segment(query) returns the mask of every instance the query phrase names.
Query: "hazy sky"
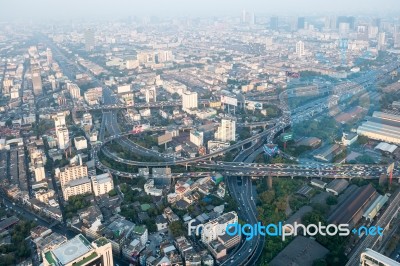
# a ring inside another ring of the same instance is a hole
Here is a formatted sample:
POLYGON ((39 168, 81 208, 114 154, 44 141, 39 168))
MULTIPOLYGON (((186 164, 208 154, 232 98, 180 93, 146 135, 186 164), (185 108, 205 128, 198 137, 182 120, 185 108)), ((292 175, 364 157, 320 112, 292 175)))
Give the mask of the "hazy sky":
POLYGON ((292 15, 308 15, 314 13, 325 14, 332 13, 355 14, 359 13, 382 14, 388 12, 400 11, 400 5, 399 0, 280 0, 276 1, 266 0, 141 0, 143 1, 135 0, 0 0, 0 21, 16 18, 25 18, 30 19, 45 18, 81 18, 85 17, 90 18, 102 16, 109 18, 113 17, 140 16, 165 16, 169 17, 180 16, 198 16, 239 15, 243 9, 259 14, 292 15))

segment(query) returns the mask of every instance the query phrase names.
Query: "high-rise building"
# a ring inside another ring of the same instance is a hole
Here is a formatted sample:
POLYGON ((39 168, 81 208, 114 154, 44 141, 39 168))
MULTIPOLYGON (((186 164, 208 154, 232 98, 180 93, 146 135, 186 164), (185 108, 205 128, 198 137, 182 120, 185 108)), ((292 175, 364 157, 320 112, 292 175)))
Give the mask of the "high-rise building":
POLYGON ((276 17, 271 17, 270 20, 270 29, 273 30, 277 30, 279 26, 279 24, 278 17, 274 16, 276 17))
POLYGON ((92 193, 92 188, 90 179, 88 177, 84 177, 70 181, 63 186, 62 187, 63 196, 64 200, 68 201, 71 196, 74 196, 88 194, 92 193))
POLYGON ((97 196, 104 195, 114 188, 113 179, 111 174, 109 173, 103 173, 105 174, 96 175, 91 178, 92 183, 93 191, 96 197, 97 196))
POLYGON ((372 265, 387 266, 400 266, 400 263, 399 263, 394 260, 380 253, 368 248, 367 247, 365 251, 361 253, 360 258, 360 266, 368 266, 372 265))
POLYGON ((301 57, 305 55, 304 44, 302 41, 300 41, 296 43, 296 53, 298 57, 301 57))
POLYGON ((182 94, 182 108, 184 111, 187 110, 194 109, 198 107, 198 97, 197 92, 193 92, 187 91, 182 94))
POLYGON ((384 50, 385 48, 385 32, 380 32, 378 36, 378 50, 384 50))
POLYGON ((271 50, 273 47, 273 38, 271 37, 267 37, 266 40, 266 44, 265 42, 266 46, 266 50, 271 50))
POLYGON ((354 30, 355 28, 355 18, 351 16, 341 16, 337 17, 336 24, 336 28, 337 26, 338 28, 341 23, 345 23, 349 24, 349 29, 354 30))
POLYGON ((56 247, 51 249, 43 254, 43 266, 71 266, 75 265, 86 266, 112 266, 115 264, 113 262, 112 247, 111 243, 104 237, 98 239, 90 243, 83 235, 79 234, 65 243, 56 247))
POLYGON ((66 126, 65 115, 62 113, 58 113, 54 119, 55 123, 56 135, 57 136, 58 148, 63 150, 69 147, 69 132, 67 127, 66 126))
POLYGON ((394 29, 394 37, 393 35, 394 39, 393 37, 394 41, 394 48, 400 48, 400 25, 396 25, 394 29))
POLYGON ((86 165, 80 165, 76 166, 71 166, 60 169, 57 168, 55 172, 56 177, 58 178, 62 186, 73 180, 88 176, 88 169, 86 165))
POLYGON ((37 69, 32 69, 32 77, 33 91, 35 96, 41 95, 42 93, 42 81, 41 76, 40 69, 36 68, 37 69))
POLYGON ((297 29, 305 29, 305 17, 299 17, 297 20, 297 29))
POLYGON ((337 21, 336 16, 331 16, 330 19, 330 29, 337 29, 337 21))
POLYGON ((201 237, 202 242, 207 244, 211 242, 212 241, 217 239, 218 235, 222 235, 225 234, 225 230, 228 224, 234 224, 238 222, 238 217, 236 212, 232 211, 224 214, 215 219, 208 222, 208 223, 204 224, 204 230, 202 230, 201 237))
POLYGON ((157 87, 153 86, 149 88, 146 88, 145 93, 146 104, 147 103, 152 102, 156 102, 157 97, 156 96, 156 88, 157 87))
POLYGON ((67 88, 70 94, 73 99, 79 99, 81 98, 81 94, 80 89, 77 84, 69 83, 67 83, 67 88))
POLYGON ((58 127, 56 131, 58 146, 58 147, 60 150, 64 150, 69 147, 69 131, 67 127, 65 126, 61 127, 58 127))
POLYGON ((157 52, 156 57, 156 63, 160 63, 172 61, 173 60, 173 56, 172 51, 166 50, 161 51, 157 52))
POLYGON ((47 64, 50 66, 51 65, 53 61, 52 52, 50 48, 47 48, 46 51, 47 60, 47 64))
POLYGON ((54 117, 55 127, 57 131, 57 127, 64 126, 66 125, 66 122, 64 113, 60 112, 61 113, 56 113, 58 114, 54 117))
POLYGON ((246 10, 242 10, 242 16, 241 21, 243 24, 247 22, 247 14, 246 10))
POLYGON ((35 176, 35 181, 37 182, 41 182, 39 181, 45 180, 45 172, 44 168, 42 164, 38 165, 37 165, 34 170, 35 176))
POLYGON ((89 28, 87 29, 86 29, 84 34, 85 44, 85 49, 88 51, 94 50, 93 49, 95 45, 95 41, 94 30, 90 28, 89 28))
POLYGON ((345 36, 349 33, 350 29, 350 24, 346 22, 342 22, 340 23, 339 24, 339 33, 341 36, 345 36))
POLYGON ((216 140, 223 141, 223 142, 234 141, 236 140, 236 121, 227 119, 223 119, 221 120, 221 124, 218 128, 214 136, 216 140))
POLYGON ((195 131, 191 131, 190 134, 190 142, 191 142, 198 147, 203 146, 204 142, 204 136, 203 132, 195 131))

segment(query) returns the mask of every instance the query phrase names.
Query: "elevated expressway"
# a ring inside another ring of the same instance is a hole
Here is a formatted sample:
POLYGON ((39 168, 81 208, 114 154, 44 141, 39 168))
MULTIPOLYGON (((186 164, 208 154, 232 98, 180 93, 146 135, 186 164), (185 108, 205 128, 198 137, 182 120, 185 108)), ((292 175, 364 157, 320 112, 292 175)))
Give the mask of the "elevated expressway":
MULTIPOLYGON (((120 143, 130 133, 124 134, 118 133, 106 139, 96 151, 101 149, 106 156, 124 164, 147 167, 161 167, 177 165, 189 165, 214 171, 223 172, 225 176, 242 176, 246 185, 242 188, 238 188, 234 178, 228 178, 226 182, 231 194, 239 204, 243 204, 242 209, 238 212, 246 222, 255 223, 257 219, 255 202, 250 200, 252 193, 251 182, 248 176, 284 176, 299 177, 351 178, 358 177, 369 179, 377 178, 386 173, 387 165, 341 165, 316 163, 306 164, 257 164, 251 163, 257 154, 262 153, 262 144, 267 143, 272 143, 276 135, 292 125, 300 122, 337 105, 341 97, 350 97, 357 94, 363 90, 363 86, 369 86, 384 76, 392 67, 388 67, 380 75, 371 75, 372 77, 360 78, 354 83, 346 82, 335 87, 335 95, 322 98, 293 110, 289 110, 283 101, 290 96, 282 92, 279 96, 282 106, 283 116, 275 121, 272 127, 258 134, 224 149, 197 158, 185 159, 167 158, 163 155, 155 156, 163 160, 159 162, 140 162, 119 158, 103 146, 109 142, 115 140, 120 143), (233 162, 216 162, 211 159, 228 151, 238 148, 242 149, 233 162), (246 143, 252 143, 251 147, 245 150, 243 148, 246 143)), ((222 265, 254 265, 262 254, 265 238, 258 236, 249 241, 243 242, 239 247, 222 265)), ((136 145, 132 141, 122 142, 123 146, 128 148, 132 151, 143 151, 143 147, 136 145)), ((177 174, 183 176, 193 176, 198 174, 189 172, 177 174)), ((399 169, 396 165, 393 176, 399 176, 399 169)), ((104 167, 97 159, 97 167, 104 167)), ((395 69, 399 68, 397 64, 392 66, 395 69)), ((211 172, 203 172, 200 174, 207 174, 211 172)), ((117 120, 111 118, 111 122, 117 120)))

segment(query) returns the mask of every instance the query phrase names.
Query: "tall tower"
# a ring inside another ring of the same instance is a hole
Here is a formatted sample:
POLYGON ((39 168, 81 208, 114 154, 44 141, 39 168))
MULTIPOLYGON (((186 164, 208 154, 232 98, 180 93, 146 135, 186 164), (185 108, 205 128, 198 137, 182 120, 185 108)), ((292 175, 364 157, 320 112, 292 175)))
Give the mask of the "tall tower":
POLYGON ((394 31, 394 48, 399 48, 400 46, 400 25, 396 25, 394 31))
POLYGON ((184 111, 187 110, 198 107, 198 97, 197 92, 193 92, 187 91, 182 94, 182 108, 184 111))
POLYGON ((32 69, 31 74, 32 74, 32 78, 33 90, 35 96, 41 95, 42 93, 42 84, 41 73, 39 68, 34 68, 36 69, 32 69))
POLYGON ((270 20, 270 29, 273 30, 278 30, 279 24, 279 22, 278 17, 271 17, 270 20))
POLYGON ((150 101, 156 102, 156 87, 154 86, 150 87, 152 88, 147 88, 145 92, 146 103, 152 102, 150 101))
POLYGON ((299 17, 297 20, 297 29, 305 29, 305 17, 299 17))
POLYGON ((85 48, 87 51, 91 51, 94 48, 95 44, 94 30, 90 28, 87 28, 84 34, 85 44, 85 48))
POLYGON ((378 50, 380 50, 380 51, 385 49, 385 32, 380 32, 378 36, 378 50))
POLYGON ((246 10, 243 10, 242 12, 242 16, 241 21, 243 24, 247 22, 247 14, 246 10))
POLYGON ((47 60, 47 64, 50 66, 51 65, 53 61, 52 52, 50 48, 47 48, 46 51, 47 60))
POLYGON ((218 128, 216 133, 215 134, 215 139, 225 142, 228 141, 235 141, 236 139, 236 121, 227 119, 223 119, 221 120, 221 124, 218 128))
POLYGON ((298 57, 301 57, 305 55, 304 47, 304 43, 301 41, 300 41, 296 43, 296 53, 298 57))

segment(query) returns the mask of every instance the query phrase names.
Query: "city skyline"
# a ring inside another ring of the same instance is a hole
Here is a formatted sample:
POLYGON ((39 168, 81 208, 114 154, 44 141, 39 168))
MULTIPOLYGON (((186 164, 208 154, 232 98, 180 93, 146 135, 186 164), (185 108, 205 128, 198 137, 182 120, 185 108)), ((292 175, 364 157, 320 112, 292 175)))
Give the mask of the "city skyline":
POLYGON ((224 0, 216 2, 211 0, 199 1, 191 1, 177 0, 165 1, 159 0, 141 1, 137 0, 131 1, 126 0, 108 1, 104 0, 96 1, 92 0, 86 1, 80 1, 74 0, 63 3, 59 1, 44 0, 34 1, 16 0, 18 1, 1 1, 0 21, 15 20, 37 21, 37 20, 100 19, 108 19, 125 18, 130 16, 149 17, 153 16, 169 18, 190 17, 240 16, 241 12, 245 10, 260 16, 271 15, 311 16, 324 14, 329 15, 337 14, 350 15, 373 15, 378 16, 391 15, 395 15, 400 9, 396 0, 391 0, 377 1, 373 0, 361 1, 347 1, 343 0, 335 1, 322 1, 314 0, 298 1, 286 0, 270 2, 264 2, 256 0, 244 1, 232 1, 224 0), (21 6, 25 6, 23 10, 18 9, 21 6))

